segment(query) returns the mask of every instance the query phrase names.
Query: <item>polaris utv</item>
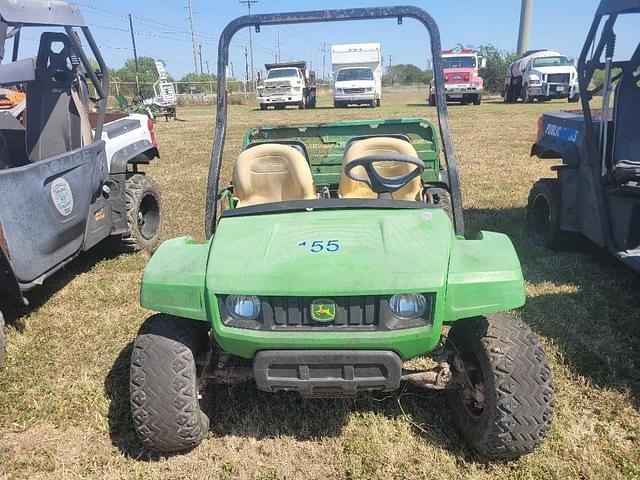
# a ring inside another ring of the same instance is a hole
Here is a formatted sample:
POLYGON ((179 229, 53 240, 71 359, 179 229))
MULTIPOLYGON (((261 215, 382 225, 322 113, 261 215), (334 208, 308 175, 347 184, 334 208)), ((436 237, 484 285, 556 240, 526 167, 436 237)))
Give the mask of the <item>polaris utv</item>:
MULTIPOLYGON (((535 183, 530 192, 527 213, 527 223, 533 239, 544 246, 556 249, 569 248, 579 241, 578 234, 607 249, 617 258, 636 271, 640 272, 640 42, 629 57, 616 53, 616 29, 622 15, 628 15, 630 19, 640 14, 640 0, 601 0, 578 63, 582 112, 546 112, 539 121, 538 137, 530 153, 540 158, 562 158, 562 164, 551 168, 556 172, 556 178, 544 178, 535 183), (593 97, 602 94, 602 109, 593 111, 592 106, 593 97), (597 85, 594 80, 598 71, 603 72, 602 85, 597 85)), ((634 30, 621 30, 639 34, 640 25, 634 30)))
MULTIPOLYGON (((143 115, 118 115, 105 122, 109 82, 107 68, 92 36, 77 7, 61 1, 49 2, 38 0, 0 0, 0 61, 5 59, 5 46, 11 45, 9 61, 0 63, 0 86, 25 92, 26 106, 18 119, 8 110, 0 111, 0 307, 15 301, 27 304, 26 294, 82 253, 111 236, 125 250, 152 249, 158 244, 161 232, 160 195, 153 180, 138 170, 139 165, 149 163, 158 153, 152 123, 143 115), (47 31, 41 34, 36 58, 19 58, 22 33, 31 27, 38 31, 59 26, 61 31, 47 31), (81 30, 99 67, 95 72, 83 49, 76 28, 81 30), (97 114, 91 111, 97 104, 97 114)), ((0 361, 4 353, 3 321, 0 313, 0 361)))
POLYGON ((454 420, 471 449, 486 458, 515 458, 540 446, 552 423, 554 397, 551 372, 539 340, 523 322, 500 311, 522 307, 525 297, 522 269, 510 239, 504 235, 490 232, 465 233, 456 161, 448 124, 439 30, 431 15, 416 7, 391 7, 246 16, 232 21, 220 35, 218 73, 226 71, 229 43, 237 30, 285 24, 370 19, 416 19, 429 31, 434 64, 439 131, 429 119, 411 118, 254 128, 245 134, 244 147, 233 168, 233 186, 218 187, 227 123, 226 75, 218 75, 217 121, 206 203, 206 242, 200 245, 187 236, 163 243, 145 268, 141 289, 141 305, 158 313, 144 321, 133 347, 130 375, 130 400, 135 427, 144 446, 163 453, 194 448, 207 435, 209 420, 200 405, 208 400, 206 384, 253 381, 262 392, 295 391, 306 397, 340 397, 397 390, 403 381, 446 392, 454 420), (420 356, 432 357, 433 368, 406 370, 403 361, 420 356), (445 164, 439 163, 443 143, 445 164))

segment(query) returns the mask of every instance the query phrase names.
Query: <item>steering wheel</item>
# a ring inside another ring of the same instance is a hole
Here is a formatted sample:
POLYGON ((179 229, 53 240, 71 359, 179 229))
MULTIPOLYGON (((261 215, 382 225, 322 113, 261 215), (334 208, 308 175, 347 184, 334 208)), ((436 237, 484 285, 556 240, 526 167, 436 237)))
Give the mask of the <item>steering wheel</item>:
POLYGON ((379 199, 392 199, 392 193, 400 189, 406 185, 412 180, 422 174, 425 169, 425 164, 421 159, 412 156, 397 154, 386 154, 382 155, 373 155, 356 158, 345 166, 345 174, 352 180, 365 183, 377 194, 379 199), (408 174, 395 177, 385 177, 379 174, 373 164, 380 163, 389 163, 394 162, 404 163, 415 166, 415 169, 408 174), (363 167, 366 172, 366 176, 357 175, 352 170, 357 167, 363 167))

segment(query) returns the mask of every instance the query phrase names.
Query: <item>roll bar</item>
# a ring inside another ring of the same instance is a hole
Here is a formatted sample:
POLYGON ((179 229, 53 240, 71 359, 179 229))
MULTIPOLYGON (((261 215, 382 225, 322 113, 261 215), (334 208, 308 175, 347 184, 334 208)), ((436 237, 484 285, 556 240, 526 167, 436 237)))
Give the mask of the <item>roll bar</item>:
POLYGON ((227 112, 227 69, 229 58, 229 46, 232 38, 240 30, 246 27, 255 28, 258 33, 262 26, 286 25, 290 24, 334 22, 356 20, 397 19, 398 24, 402 24, 403 18, 412 18, 420 22, 427 30, 430 36, 436 94, 437 111, 440 134, 443 142, 445 162, 448 172, 448 179, 452 202, 455 234, 464 236, 464 221, 457 163, 448 122, 448 111, 446 103, 441 55, 441 41, 438 26, 432 17, 425 11, 417 7, 409 6, 394 6, 392 7, 380 7, 296 12, 243 16, 231 21, 221 33, 218 48, 217 111, 215 135, 208 178, 205 221, 205 230, 207 238, 214 234, 216 227, 216 213, 220 175, 226 134, 227 112))

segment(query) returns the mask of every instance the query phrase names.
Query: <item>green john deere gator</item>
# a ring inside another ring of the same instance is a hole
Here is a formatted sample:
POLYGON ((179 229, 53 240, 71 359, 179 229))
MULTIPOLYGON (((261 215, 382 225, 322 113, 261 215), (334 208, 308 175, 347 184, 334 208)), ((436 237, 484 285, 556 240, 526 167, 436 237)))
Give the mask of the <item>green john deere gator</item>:
MULTIPOLYGON (((136 340, 131 358, 130 397, 135 427, 145 447, 159 452, 180 451, 197 446, 208 433, 209 420, 201 408, 207 384, 254 381, 260 391, 296 391, 304 396, 341 397, 374 391, 394 391, 404 382, 444 391, 457 427, 472 450, 486 459, 514 458, 535 450, 548 434, 553 415, 554 394, 550 369, 538 339, 521 320, 500 312, 521 307, 525 300, 523 276, 515 249, 507 236, 490 232, 465 233, 455 155, 448 126, 438 28, 431 16, 416 7, 390 7, 246 16, 230 22, 220 37, 218 72, 225 72, 230 39, 238 30, 290 23, 371 19, 418 19, 429 31, 435 72, 439 132, 429 119, 395 119, 255 128, 245 134, 243 149, 234 166, 232 187, 218 188, 227 119, 227 96, 218 96, 216 129, 206 203, 206 242, 200 245, 187 236, 164 242, 145 268, 141 289, 141 305, 158 313, 145 321, 136 340), (431 357, 433 367, 422 370, 403 369, 405 361, 418 356, 431 357)), ((226 77, 218 75, 218 92, 226 92, 226 77)))

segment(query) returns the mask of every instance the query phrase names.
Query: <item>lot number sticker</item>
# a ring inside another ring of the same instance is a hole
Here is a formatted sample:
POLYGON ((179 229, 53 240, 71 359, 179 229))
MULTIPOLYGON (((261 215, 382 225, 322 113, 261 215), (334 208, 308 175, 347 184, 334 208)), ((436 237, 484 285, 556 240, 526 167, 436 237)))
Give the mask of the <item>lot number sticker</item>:
POLYGON ((340 251, 340 245, 339 240, 314 240, 312 241, 303 241, 298 244, 298 247, 305 249, 314 254, 322 252, 333 253, 340 251))

